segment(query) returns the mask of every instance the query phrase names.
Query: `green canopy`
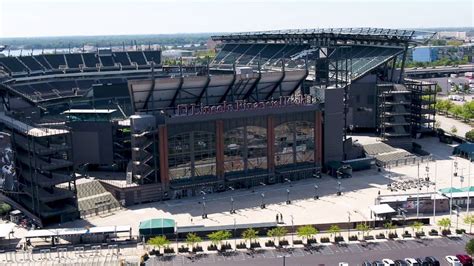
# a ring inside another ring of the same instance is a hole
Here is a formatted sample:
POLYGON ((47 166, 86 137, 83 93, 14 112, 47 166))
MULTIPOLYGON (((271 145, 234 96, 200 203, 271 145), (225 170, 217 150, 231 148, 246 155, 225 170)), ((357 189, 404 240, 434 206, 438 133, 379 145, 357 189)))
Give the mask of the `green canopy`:
POLYGON ((442 193, 449 193, 454 192, 452 193, 458 192, 462 192, 462 190, 457 188, 451 187, 453 188, 448 188, 440 189, 439 191, 442 193))
POLYGON ((454 148, 453 153, 455 155, 460 155, 458 156, 464 157, 472 161, 473 159, 474 161, 474 143, 462 143, 454 148))
POLYGON ((474 186, 470 186, 472 187, 466 187, 459 189, 464 192, 468 192, 468 191, 470 192, 474 192, 474 186))
POLYGON ((145 236, 160 235, 173 234, 175 230, 175 221, 172 219, 167 219, 160 218, 156 219, 152 219, 143 221, 141 221, 139 227, 139 231, 140 235, 145 236))

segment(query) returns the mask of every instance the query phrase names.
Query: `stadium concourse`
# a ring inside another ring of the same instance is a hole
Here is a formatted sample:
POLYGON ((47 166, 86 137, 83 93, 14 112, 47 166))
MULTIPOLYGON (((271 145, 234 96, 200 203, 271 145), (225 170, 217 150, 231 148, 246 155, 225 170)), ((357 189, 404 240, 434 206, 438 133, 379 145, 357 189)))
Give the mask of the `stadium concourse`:
MULTIPOLYGON (((410 136, 425 136, 433 133, 434 115, 427 102, 434 101, 434 84, 404 79, 404 64, 408 47, 424 43, 434 36, 433 32, 371 28, 351 28, 347 29, 318 29, 241 33, 213 36, 213 40, 219 42, 218 54, 207 65, 165 66, 161 63, 161 50, 132 50, 102 48, 92 52, 42 54, 31 56, 0 56, 0 95, 4 103, 0 116, 3 131, 10 136, 16 170, 13 185, 2 188, 2 193, 13 201, 29 218, 29 222, 42 226, 66 223, 81 218, 112 213, 163 215, 167 213, 175 215, 178 223, 188 220, 196 222, 201 209, 226 212, 231 203, 226 197, 235 193, 235 204, 244 203, 239 194, 254 202, 280 202, 280 197, 306 198, 314 194, 314 183, 321 187, 317 192, 331 194, 337 183, 328 177, 315 180, 324 172, 336 175, 335 164, 369 165, 372 160, 347 137, 348 132, 376 132, 387 141, 411 147, 410 136), (75 179, 92 178, 94 182, 84 183, 75 179), (148 212, 145 204, 159 209, 148 212), (130 210, 118 211, 119 203, 130 210), (295 185, 299 180, 310 187, 295 185), (296 186, 286 193, 289 183, 296 186), (394 68, 400 61, 402 69, 394 68), (189 215, 189 204, 194 207, 189 215)), ((342 186, 364 187, 372 183, 374 192, 385 184, 376 174, 362 179, 354 178, 342 186)), ((232 222, 232 216, 210 213, 204 223, 212 223, 214 216, 222 216, 223 222, 232 222)), ((333 205, 330 200, 302 207, 326 209, 333 205)), ((252 211, 242 222, 251 222, 255 203, 240 207, 252 211)), ((136 222, 123 217, 123 222, 136 226, 136 222)), ((275 212, 268 208, 262 213, 274 216, 275 212)), ((297 221, 302 212, 292 214, 297 221)), ((257 215, 258 219, 268 219, 266 215, 257 215)), ((358 218, 367 214, 361 209, 358 218)), ((351 192, 342 197, 353 197, 351 192)), ((368 204, 365 199, 357 203, 368 204)))

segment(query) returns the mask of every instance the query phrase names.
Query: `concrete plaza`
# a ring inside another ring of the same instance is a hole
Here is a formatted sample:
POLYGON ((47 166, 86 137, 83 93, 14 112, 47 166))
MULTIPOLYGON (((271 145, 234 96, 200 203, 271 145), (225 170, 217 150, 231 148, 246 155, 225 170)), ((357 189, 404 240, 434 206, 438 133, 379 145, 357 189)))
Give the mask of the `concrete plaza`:
MULTIPOLYGON (((295 182, 255 187, 248 190, 238 190, 205 195, 205 211, 208 215, 207 219, 200 218, 203 212, 202 197, 197 197, 138 205, 117 211, 107 216, 97 216, 62 225, 69 227, 120 225, 131 225, 136 235, 140 221, 155 218, 173 218, 179 226, 194 226, 198 225, 211 226, 230 226, 234 224, 245 224, 274 222, 276 214, 282 214, 285 224, 290 225, 293 221, 293 225, 345 222, 351 215, 351 221, 362 221, 370 219, 370 213, 369 206, 373 205, 378 193, 382 195, 397 194, 401 192, 390 192, 387 188, 387 183, 395 181, 413 179, 418 176, 418 171, 422 177, 426 175, 425 167, 429 165, 429 173, 431 180, 436 182, 436 186, 423 188, 422 192, 431 192, 437 189, 450 187, 454 160, 458 163, 458 177, 452 178, 452 186, 456 187, 467 186, 469 182, 469 161, 451 155, 453 145, 447 145, 439 142, 437 138, 426 138, 417 140, 427 152, 432 153, 436 162, 423 163, 423 165, 415 165, 398 167, 379 172, 375 169, 365 171, 355 172, 352 178, 340 180, 341 184, 342 196, 337 196, 338 186, 337 179, 324 175, 322 179, 308 179, 295 182), (230 214, 231 204, 231 196, 234 200, 234 207, 237 211, 235 215, 230 214), (265 209, 259 208, 262 201, 262 192, 264 196, 265 209), (288 190, 290 191, 289 196, 292 204, 286 204, 288 190), (465 178, 463 185, 459 177, 462 173, 465 178), (313 199, 316 194, 321 198, 318 200, 313 199), (314 185, 319 186, 316 190, 314 185)), ((375 137, 352 136, 362 143, 373 143, 379 140, 375 137)), ((415 194, 418 190, 412 189, 403 192, 415 194)), ((433 216, 430 213, 420 215, 433 216)))

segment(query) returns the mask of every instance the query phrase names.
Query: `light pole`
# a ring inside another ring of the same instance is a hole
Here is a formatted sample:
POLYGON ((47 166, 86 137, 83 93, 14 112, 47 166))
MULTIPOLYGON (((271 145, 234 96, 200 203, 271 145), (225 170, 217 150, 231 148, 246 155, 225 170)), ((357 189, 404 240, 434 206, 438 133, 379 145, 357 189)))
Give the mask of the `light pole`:
POLYGON ((455 161, 452 166, 454 165, 454 173, 453 170, 453 166, 452 169, 451 167, 452 171, 451 177, 450 184, 451 182, 450 187, 450 220, 452 217, 453 198, 453 177, 456 176, 457 176, 457 161, 455 161))
POLYGON ((292 228, 291 239, 292 243, 292 247, 294 246, 293 241, 294 243, 294 219, 293 215, 290 215, 291 219, 292 228))
POLYGON ((285 190, 287 191, 287 199, 286 204, 289 204, 287 205, 291 204, 290 197, 290 190, 289 189, 285 190))
POLYGON ((436 208, 437 194, 437 164, 435 159, 434 163, 435 167, 434 179, 434 192, 433 197, 434 195, 433 206, 433 223, 435 223, 436 215, 436 208))
POLYGON ((237 246, 236 248, 236 218, 233 219, 234 225, 233 235, 234 239, 234 248, 236 251, 237 246))
POLYGON ((261 209, 265 209, 266 207, 264 201, 265 195, 263 191, 261 194, 261 207, 260 205, 261 209))
POLYGON ((349 241, 350 237, 350 229, 351 225, 350 227, 351 219, 351 215, 349 211, 347 212, 348 214, 348 240, 346 241, 349 241))
POLYGON ((202 218, 205 219, 207 218, 206 207, 206 203, 205 201, 206 199, 204 195, 202 198, 203 202, 202 203, 202 218))
POLYGON ((469 161, 469 165, 468 180, 468 187, 467 202, 467 206, 466 211, 468 216, 469 215, 470 199, 470 191, 471 187, 470 183, 471 175, 471 165, 472 163, 470 159, 468 157, 469 161))
POLYGON ((420 203, 419 199, 419 195, 421 188, 421 184, 419 179, 418 180, 419 189, 418 187, 417 191, 417 203, 416 216, 418 219, 419 215, 419 207, 420 203))
POLYGON ((318 185, 314 185, 315 193, 314 199, 316 200, 320 198, 319 197, 317 193, 318 185))
POLYGON ((337 195, 340 196, 341 196, 342 192, 341 194, 341 182, 339 181, 337 182, 338 186, 338 190, 337 195))
POLYGON ((230 214, 235 214, 236 212, 234 208, 234 201, 233 197, 230 198, 231 204, 230 214))

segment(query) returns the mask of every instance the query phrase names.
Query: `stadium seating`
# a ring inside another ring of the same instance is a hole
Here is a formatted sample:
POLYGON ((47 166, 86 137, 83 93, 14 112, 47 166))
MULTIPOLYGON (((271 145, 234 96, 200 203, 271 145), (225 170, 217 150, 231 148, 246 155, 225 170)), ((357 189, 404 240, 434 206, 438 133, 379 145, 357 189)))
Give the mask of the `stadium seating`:
POLYGON ((18 59, 24 63, 31 71, 43 71, 44 69, 44 68, 34 57, 30 56, 25 56, 21 57, 18 57, 18 59))
POLYGON ((86 67, 91 68, 96 68, 96 65, 100 63, 95 53, 84 53, 83 55, 82 53, 84 63, 86 67))
POLYGON ((51 70, 53 68, 46 59, 44 55, 37 55, 32 57, 37 61, 47 70, 51 70))
POLYGON ((75 54, 65 54, 65 56, 67 63, 68 68, 79 68, 79 66, 84 64, 83 59, 81 54, 77 53, 75 54))
POLYGON ((103 67, 114 67, 115 65, 115 63, 112 57, 113 56, 99 56, 99 59, 103 67))
POLYGON ((12 73, 18 73, 27 72, 30 70, 18 60, 17 57, 0 57, 0 65, 1 65, 5 68, 12 73))
POLYGON ((161 51, 156 51, 156 50, 154 51, 145 51, 143 52, 148 62, 152 62, 152 61, 156 64, 160 65, 161 63, 161 51))
POLYGON ((136 62, 138 66, 139 65, 147 65, 147 63, 144 55, 142 51, 132 51, 128 52, 128 53, 131 62, 136 62))
POLYGON ((78 200, 79 210, 83 213, 87 215, 95 213, 95 210, 100 208, 103 210, 108 209, 112 210, 120 207, 120 203, 115 199, 111 193, 106 190, 99 181, 95 180, 78 180, 76 187, 78 200))
POLYGON ((131 64, 130 60, 126 52, 117 52, 115 53, 114 54, 115 62, 119 63, 123 66, 130 66, 131 64))
POLYGON ((52 68, 57 69, 59 69, 61 65, 62 66, 67 66, 64 54, 46 54, 48 55, 44 55, 45 59, 48 61, 52 68))

